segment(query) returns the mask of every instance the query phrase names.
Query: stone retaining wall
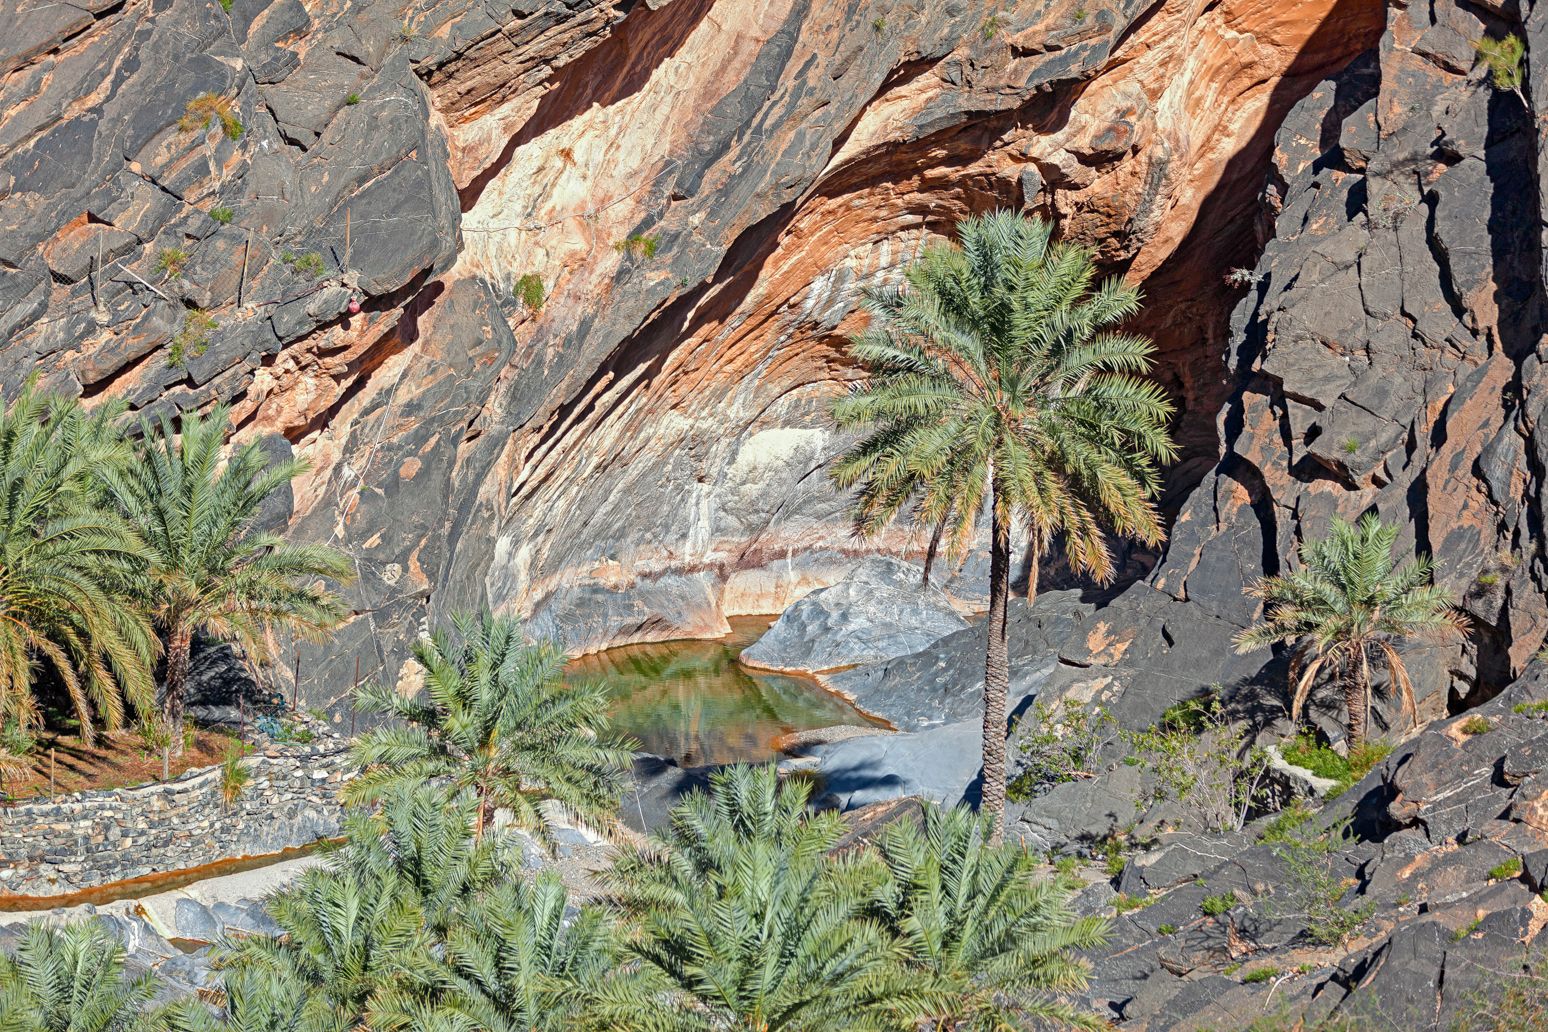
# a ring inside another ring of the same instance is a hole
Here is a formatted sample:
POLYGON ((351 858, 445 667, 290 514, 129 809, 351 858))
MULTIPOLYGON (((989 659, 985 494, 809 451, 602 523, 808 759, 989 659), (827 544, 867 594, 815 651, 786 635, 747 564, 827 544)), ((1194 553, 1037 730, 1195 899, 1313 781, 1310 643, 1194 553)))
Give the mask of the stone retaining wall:
POLYGON ((347 743, 319 722, 310 725, 317 736, 311 743, 269 743, 245 759, 251 778, 240 799, 228 806, 222 799, 220 766, 192 770, 171 781, 124 789, 88 792, 0 808, 0 895, 58 895, 154 873, 174 872, 236 857, 261 855, 307 844, 339 834, 341 813, 337 794, 350 769, 347 743))

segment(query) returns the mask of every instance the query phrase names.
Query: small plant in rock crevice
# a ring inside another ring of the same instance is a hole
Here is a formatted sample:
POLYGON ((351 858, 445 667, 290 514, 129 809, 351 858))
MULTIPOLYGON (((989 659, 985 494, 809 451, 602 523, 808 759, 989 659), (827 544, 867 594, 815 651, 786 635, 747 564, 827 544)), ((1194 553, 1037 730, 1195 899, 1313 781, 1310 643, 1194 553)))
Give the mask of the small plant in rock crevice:
POLYGON ((885 18, 881 17, 876 17, 871 24, 873 32, 880 34, 885 32, 887 27, 887 22, 885 18))
POLYGON ((228 808, 238 801, 243 795, 252 779, 251 771, 246 767, 240 750, 234 750, 221 762, 220 789, 223 802, 228 808))
POLYGON ((211 219, 221 225, 229 225, 234 219, 234 211, 231 207, 224 205, 219 205, 210 209, 209 214, 211 219))
POLYGON ((1238 901, 1234 893, 1222 893, 1205 897, 1200 906, 1201 913, 1210 917, 1217 917, 1226 913, 1235 907, 1238 901))
POLYGON ((1120 893, 1113 901, 1113 907, 1117 913, 1122 914, 1145 908, 1156 902, 1155 898, 1147 895, 1138 897, 1120 893))
POLYGON ((177 368, 184 368, 189 358, 201 356, 207 351, 211 332, 219 326, 218 322, 204 310, 197 308, 189 308, 185 310, 181 327, 172 340, 168 353, 168 365, 177 368))
POLYGON ((1548 700, 1521 702, 1513 705, 1512 712, 1519 715, 1539 716, 1548 715, 1548 700))
POLYGON ((1486 718, 1477 715, 1470 717, 1461 724, 1460 729, 1462 733, 1470 737, 1485 734, 1492 730, 1492 723, 1486 718))
POLYGON ((1519 91, 1524 81, 1524 61, 1526 46, 1521 37, 1513 33, 1499 39, 1483 38, 1475 42, 1476 59, 1487 67, 1494 87, 1501 90, 1519 91))
POLYGON ((188 102, 183 115, 178 122, 178 128, 185 133, 206 130, 214 123, 218 122, 225 136, 232 141, 240 140, 244 133, 244 127, 235 113, 234 104, 231 99, 206 91, 188 102))
POLYGON ((1264 275, 1248 268, 1237 267, 1230 270, 1225 274, 1224 279, 1225 284, 1232 287, 1247 287, 1256 285, 1262 281, 1264 275))
POLYGON ((320 278, 326 273, 326 262, 323 256, 318 252, 312 251, 301 254, 286 251, 281 254, 281 262, 294 273, 316 279, 320 278))
POLYGON ((1269 981, 1277 977, 1280 973, 1278 968, 1271 966, 1254 969, 1254 970, 1243 975, 1241 981, 1246 984, 1255 984, 1269 981))
POLYGON ((542 279, 535 273, 530 272, 522 275, 515 283, 515 295, 525 307, 534 312, 541 311, 546 298, 544 285, 542 279))
POLYGON ((355 92, 352 92, 345 97, 345 104, 348 106, 354 106, 360 104, 361 98, 359 94, 355 92))
POLYGON ((1007 784, 1007 797, 1015 801, 1025 801, 1044 793, 1055 785, 1094 776, 1093 764, 1104 748, 1119 737, 1116 719, 1099 708, 1088 711, 1082 704, 1066 701, 1061 708, 1036 702, 1018 725, 1023 735, 1018 747, 1022 758, 1021 771, 1007 784))
POLYGON ((182 248, 176 247, 167 247, 161 249, 158 255, 156 270, 169 280, 175 280, 180 279, 190 257, 189 252, 182 248))
POLYGON ((1359 440, 1353 437, 1349 437, 1343 442, 1342 449, 1345 454, 1352 456, 1359 453, 1361 445, 1359 440))
POLYGON ((629 257, 639 257, 650 259, 656 256, 659 246, 659 237, 654 235, 631 234, 613 245, 615 250, 629 257))
POLYGON ((1514 879, 1522 873, 1523 863, 1519 857, 1511 857, 1494 867, 1488 872, 1489 879, 1497 881, 1514 879))
POLYGON ((986 40, 993 40, 1003 26, 1003 19, 998 15, 990 15, 983 23, 981 27, 982 36, 986 40))

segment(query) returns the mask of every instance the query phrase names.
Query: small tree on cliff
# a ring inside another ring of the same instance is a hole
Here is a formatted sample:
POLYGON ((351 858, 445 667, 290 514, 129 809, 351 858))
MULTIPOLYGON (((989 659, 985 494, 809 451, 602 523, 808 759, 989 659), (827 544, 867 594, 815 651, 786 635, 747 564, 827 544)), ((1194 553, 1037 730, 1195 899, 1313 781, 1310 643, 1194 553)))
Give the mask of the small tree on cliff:
POLYGON ((218 405, 207 417, 184 412, 179 435, 168 418, 142 424, 143 440, 138 456, 115 485, 115 493, 151 550, 151 561, 144 592, 149 611, 166 637, 166 669, 162 716, 173 728, 182 724, 192 638, 197 632, 238 644, 258 660, 267 656, 266 632, 280 626, 311 636, 338 624, 345 614, 337 598, 319 582, 325 577, 342 583, 353 576, 346 556, 324 545, 289 545, 281 537, 252 528, 265 500, 308 468, 299 458, 270 465, 255 442, 239 448, 222 464, 222 453, 228 430, 228 409, 218 405))
POLYGON ((1322 683, 1340 686, 1348 714, 1349 743, 1356 746, 1365 740, 1372 687, 1372 665, 1385 666, 1405 713, 1418 720, 1410 678, 1395 645, 1409 639, 1441 641, 1466 631, 1466 618, 1454 609, 1450 594, 1431 583, 1432 565, 1425 555, 1395 570, 1392 550, 1398 528, 1384 526, 1376 516, 1367 513, 1356 525, 1335 517, 1328 538, 1304 543, 1300 551, 1301 569, 1285 575, 1263 578, 1248 589, 1265 603, 1265 621, 1238 634, 1236 646, 1241 653, 1278 643, 1292 644, 1290 716, 1296 721, 1311 690, 1322 683))
POLYGON ((515 825, 555 847, 560 814, 602 829, 616 823, 618 799, 632 765, 632 744, 610 735, 605 692, 598 686, 567 687, 561 680, 565 654, 550 642, 528 643, 516 621, 486 614, 479 620, 454 616, 454 635, 440 631, 413 644, 413 656, 425 670, 425 692, 407 699, 388 685, 362 687, 357 707, 393 720, 362 735, 355 745, 355 758, 366 770, 344 790, 348 802, 374 802, 401 783, 443 779, 476 795, 475 835, 481 838, 488 818, 497 807, 511 810, 515 825))
POLYGON ((1094 257, 1086 248, 1053 241, 1050 225, 1005 211, 959 223, 960 245, 934 245, 906 272, 906 287, 868 291, 865 304, 875 317, 869 330, 853 339, 850 352, 870 369, 870 378, 834 405, 835 420, 844 428, 869 428, 872 433, 834 464, 833 477, 841 487, 860 486, 856 525, 863 535, 878 532, 909 504, 924 526, 946 526, 947 553, 959 556, 968 546, 981 513, 989 509, 991 557, 985 681, 983 805, 997 840, 1003 823, 1008 652, 1006 629, 1012 522, 1020 518, 1029 527, 1031 556, 1029 597, 1035 595, 1040 559, 1056 536, 1062 535, 1071 565, 1102 581, 1112 577, 1113 564, 1103 527, 1155 544, 1165 535, 1152 499, 1159 485, 1159 465, 1177 454, 1166 427, 1173 408, 1160 387, 1144 379, 1154 347, 1145 338, 1111 331, 1139 310, 1139 293, 1114 278, 1095 285, 1094 257))

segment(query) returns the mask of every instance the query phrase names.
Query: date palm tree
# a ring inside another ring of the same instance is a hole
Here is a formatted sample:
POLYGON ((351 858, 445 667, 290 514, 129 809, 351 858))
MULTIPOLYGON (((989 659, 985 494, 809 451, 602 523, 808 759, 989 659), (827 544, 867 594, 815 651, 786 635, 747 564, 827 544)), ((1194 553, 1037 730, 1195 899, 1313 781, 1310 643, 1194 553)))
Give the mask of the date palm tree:
POLYGON ((510 809, 515 824, 553 848, 561 817, 604 830, 616 825, 618 800, 632 765, 631 744, 610 734, 605 695, 598 686, 567 686, 562 682, 563 653, 550 642, 527 643, 517 621, 485 614, 481 619, 454 617, 454 634, 440 631, 415 643, 412 654, 425 671, 425 692, 410 700, 384 684, 364 687, 356 706, 393 719, 368 732, 356 742, 355 757, 365 770, 345 787, 348 802, 372 802, 392 785, 443 778, 477 796, 475 835, 480 838, 494 809, 510 809))
MULTIPOLYGON (((589 1013, 599 998, 620 999, 620 991, 640 981, 619 968, 619 937, 604 910, 586 905, 574 913, 559 877, 549 870, 531 882, 512 878, 465 902, 446 937, 442 964, 432 973, 429 986, 413 987, 388 995, 376 1009, 373 1028, 415 1030, 439 1027, 497 1032, 558 1032, 587 1027, 589 1013)), ((655 1001, 636 988, 626 997, 629 1009, 647 1012, 655 1001)))
POLYGON ((0 1029, 4 1032, 134 1032, 149 1025, 149 1006, 157 991, 151 975, 129 978, 124 971, 125 948, 96 920, 58 927, 39 922, 28 925, 13 957, 0 952, 0 1029))
POLYGON ((105 500, 101 477, 129 461, 129 447, 118 425, 119 407, 107 405, 88 415, 76 401, 44 395, 28 384, 0 412, 0 726, 10 720, 25 727, 36 719, 33 686, 38 659, 47 663, 67 691, 85 741, 90 745, 98 724, 110 730, 121 725, 128 709, 149 710, 154 694, 152 671, 157 650, 154 632, 127 589, 131 579, 146 559, 146 545, 105 500))
POLYGON ((904 944, 909 964, 949 990, 942 1007, 929 1016, 930 1028, 991 1031, 1015 1028, 1108 1028, 1106 1021, 1071 1004, 1066 997, 1087 987, 1087 967, 1073 952, 1095 948, 1105 941, 1106 922, 1096 918, 1076 918, 1069 908, 1069 890, 1061 881, 1038 876, 1036 858, 1020 847, 987 844, 987 818, 962 807, 947 809, 927 805, 919 824, 907 819, 891 823, 880 838, 879 851, 890 875, 877 894, 879 911, 888 927, 904 944))
POLYGON ((873 316, 869 329, 852 339, 850 353, 868 368, 870 377, 833 405, 839 427, 870 433, 833 464, 832 475, 840 488, 858 487, 857 528, 864 535, 876 534, 908 507, 921 525, 943 530, 948 555, 961 556, 986 508, 990 524, 990 589, 985 664, 982 810, 991 817, 993 838, 1000 836, 1005 799, 1006 706, 1009 683, 1007 626, 1012 524, 1024 521, 1030 537, 1029 599, 1035 595, 1041 557, 1060 536, 1071 566, 1105 582, 1115 571, 1104 528, 1155 545, 1165 534, 1153 500, 1160 484, 1159 465, 1177 456, 1166 426, 1174 409, 1159 386, 1141 377, 1150 369, 1153 345, 1142 337, 1114 330, 1140 310, 1139 292, 1114 278, 1097 284, 1093 253, 1080 246, 1054 241, 1050 225, 1006 211, 960 222, 957 243, 932 246, 907 270, 903 287, 868 290, 864 304, 873 316))
POLYGON ((221 462, 229 427, 229 409, 218 405, 206 416, 184 412, 179 433, 168 416, 142 425, 143 445, 116 485, 115 495, 149 547, 150 565, 145 587, 151 613, 166 639, 166 665, 162 717, 173 729, 182 725, 192 641, 196 633, 237 644, 258 661, 268 657, 268 633, 279 627, 315 639, 346 616, 338 598, 320 582, 327 579, 342 583, 351 579, 354 571, 345 555, 324 545, 291 545, 275 534, 254 529, 265 500, 309 468, 300 458, 271 464, 255 442, 237 448, 221 462))
POLYGON ((878 922, 865 917, 871 891, 883 876, 873 854, 863 850, 836 857, 828 855, 845 828, 836 814, 807 815, 808 787, 804 782, 779 782, 773 767, 732 767, 715 774, 710 793, 694 793, 675 809, 669 824, 649 845, 627 851, 610 874, 615 904, 639 926, 626 948, 645 976, 662 986, 664 1005, 642 1010, 626 1005, 612 1015, 619 1027, 655 1030, 806 1030, 903 1028, 910 1016, 931 1012, 937 1004, 929 980, 909 977, 902 967, 903 952, 878 922))
POLYGON ((1386 526, 1372 513, 1353 523, 1334 517, 1328 538, 1306 541, 1300 549, 1301 568, 1285 575, 1261 578, 1248 591, 1265 602, 1264 621, 1239 633, 1234 641, 1240 654, 1279 643, 1292 645, 1290 717, 1297 722, 1309 693, 1322 682, 1340 686, 1346 708, 1349 744, 1356 747, 1366 739, 1373 681, 1372 666, 1384 666, 1405 714, 1418 722, 1411 680, 1397 647, 1406 640, 1443 641, 1466 632, 1468 620, 1454 608, 1450 594, 1432 583, 1432 565, 1426 555, 1397 568, 1392 553, 1398 528, 1386 526))

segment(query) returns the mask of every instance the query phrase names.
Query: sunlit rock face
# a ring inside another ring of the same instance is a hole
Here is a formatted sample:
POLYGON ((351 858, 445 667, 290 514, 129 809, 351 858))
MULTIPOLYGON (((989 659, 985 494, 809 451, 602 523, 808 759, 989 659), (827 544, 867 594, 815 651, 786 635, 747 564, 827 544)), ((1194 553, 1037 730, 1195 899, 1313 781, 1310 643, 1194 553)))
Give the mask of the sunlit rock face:
POLYGON ((1390 12, 1375 0, 1137 0, 1019 4, 930 0, 890 8, 776 0, 679 0, 384 4, 249 0, 158 3, 57 6, 19 20, 0 42, 0 328, 0 376, 11 385, 36 368, 57 388, 142 409, 230 401, 246 434, 288 443, 315 467, 296 492, 292 532, 345 547, 361 572, 350 593, 355 616, 327 649, 299 652, 303 696, 327 705, 361 675, 397 681, 406 641, 450 611, 488 606, 529 616, 580 652, 624 641, 723 633, 728 615, 775 610, 839 578, 866 552, 916 553, 923 542, 906 527, 876 541, 856 541, 823 466, 841 445, 825 418, 828 403, 857 373, 842 357, 861 286, 884 282, 959 217, 1003 205, 1043 214, 1146 289, 1164 378, 1184 407, 1178 498, 1218 459, 1234 364, 1226 270, 1252 266, 1272 226, 1271 144, 1287 110, 1379 40, 1390 12))

